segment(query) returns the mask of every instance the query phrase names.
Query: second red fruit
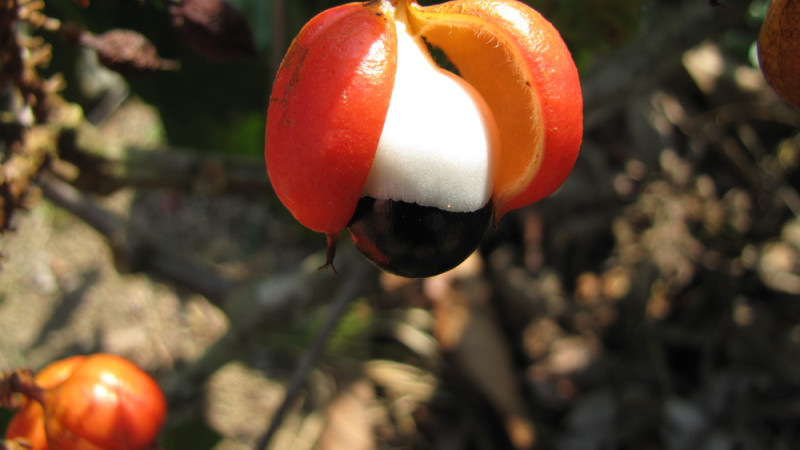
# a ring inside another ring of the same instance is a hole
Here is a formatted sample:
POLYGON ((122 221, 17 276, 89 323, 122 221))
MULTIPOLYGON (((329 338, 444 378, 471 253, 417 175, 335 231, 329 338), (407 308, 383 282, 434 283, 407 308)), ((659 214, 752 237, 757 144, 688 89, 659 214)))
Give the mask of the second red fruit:
POLYGON ((78 356, 56 362, 40 371, 35 380, 38 385, 44 389, 40 404, 29 398, 12 420, 5 436, 10 439, 20 437, 28 439, 36 450, 56 449, 65 450, 146 450, 154 444, 166 418, 167 406, 165 398, 156 381, 134 364, 123 358, 108 354, 96 354, 88 356, 78 356))

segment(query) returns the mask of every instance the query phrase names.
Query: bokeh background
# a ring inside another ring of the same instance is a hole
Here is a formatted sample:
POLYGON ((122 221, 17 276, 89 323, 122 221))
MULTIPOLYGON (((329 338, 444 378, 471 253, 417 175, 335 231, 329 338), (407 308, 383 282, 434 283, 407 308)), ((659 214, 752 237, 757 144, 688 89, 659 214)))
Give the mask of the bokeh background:
POLYGON ((263 169, 263 132, 270 80, 289 42, 307 20, 336 1, 231 0, 252 27, 257 55, 213 62, 197 54, 173 29, 164 4, 151 0, 93 0, 86 8, 67 0, 47 0, 44 12, 97 33, 117 28, 136 29, 152 41, 163 58, 180 61, 180 69, 124 78, 99 66, 92 50, 68 45, 54 33, 32 31, 52 45, 52 60, 42 75, 62 74, 67 85, 60 95, 80 107, 87 122, 78 145, 62 147, 60 173, 72 173, 71 184, 101 211, 65 212, 45 182, 42 197, 14 215, 13 229, 0 236, 0 369, 37 368, 68 355, 102 351, 124 355, 152 373, 165 388, 171 413, 160 443, 164 449, 247 449, 260 446, 292 383, 300 388, 269 444, 275 449, 501 449, 800 449, 800 133, 800 113, 776 98, 757 68, 755 43, 768 1, 722 0, 717 7, 704 0, 544 0, 528 2, 557 24, 579 65, 585 97, 585 141, 573 175, 554 196, 508 215, 487 235, 479 251, 454 271, 430 279, 406 280, 377 272, 341 241, 336 274, 315 271, 324 258, 325 238, 302 228, 274 197, 263 169), (342 297, 348 301, 345 312, 307 376, 298 378, 297 369, 312 353, 317 337, 342 297), (109 238, 87 223, 87 216, 108 225, 115 234, 109 238))

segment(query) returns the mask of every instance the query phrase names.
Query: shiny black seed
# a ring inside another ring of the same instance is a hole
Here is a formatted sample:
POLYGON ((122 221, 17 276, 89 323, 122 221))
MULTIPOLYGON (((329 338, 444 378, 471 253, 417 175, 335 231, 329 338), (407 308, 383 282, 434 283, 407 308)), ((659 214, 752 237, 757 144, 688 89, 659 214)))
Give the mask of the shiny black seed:
POLYGON ((348 227, 349 233, 356 246, 369 260, 382 269, 406 277, 424 277, 437 275, 458 265, 475 250, 488 227, 492 216, 492 201, 475 212, 453 212, 401 201, 379 200, 369 197, 362 197, 348 227))

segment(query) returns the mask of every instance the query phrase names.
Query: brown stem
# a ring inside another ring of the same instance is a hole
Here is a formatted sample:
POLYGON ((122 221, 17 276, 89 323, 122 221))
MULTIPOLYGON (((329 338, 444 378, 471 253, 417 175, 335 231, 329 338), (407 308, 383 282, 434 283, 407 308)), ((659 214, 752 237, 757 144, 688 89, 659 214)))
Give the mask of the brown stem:
POLYGON ((24 377, 20 376, 19 372, 14 372, 9 378, 9 382, 12 393, 13 392, 21 393, 28 398, 38 402, 43 405, 44 403, 44 394, 45 390, 28 377, 24 377))
POLYGON ((334 260, 336 253, 337 243, 340 233, 339 231, 335 233, 326 233, 326 240, 327 244, 326 249, 326 259, 325 264, 319 267, 319 271, 320 270, 330 269, 334 274, 338 273, 334 265, 334 260))
POLYGON ((75 188, 49 172, 45 170, 38 179, 38 184, 46 197, 59 206, 69 211, 105 236, 112 250, 117 268, 122 272, 152 271, 189 288, 205 296, 214 303, 219 305, 225 300, 233 287, 233 283, 212 270, 201 266, 185 256, 168 250, 159 245, 153 240, 143 235, 135 240, 126 232, 128 228, 122 220, 100 207, 75 188))
POLYGON ((294 403, 314 365, 321 355, 330 336, 343 318, 348 306, 355 297, 363 285, 364 278, 368 272, 368 266, 361 265, 342 286, 333 300, 322 328, 315 337, 310 347, 303 356, 287 386, 282 402, 273 416, 267 429, 256 444, 255 448, 261 450, 266 449, 281 426, 286 415, 294 403))
POLYGON ((285 0, 273 0, 273 15, 274 19, 272 23, 272 44, 271 53, 269 59, 270 78, 268 86, 272 86, 272 82, 285 53, 287 46, 287 26, 288 16, 285 0))

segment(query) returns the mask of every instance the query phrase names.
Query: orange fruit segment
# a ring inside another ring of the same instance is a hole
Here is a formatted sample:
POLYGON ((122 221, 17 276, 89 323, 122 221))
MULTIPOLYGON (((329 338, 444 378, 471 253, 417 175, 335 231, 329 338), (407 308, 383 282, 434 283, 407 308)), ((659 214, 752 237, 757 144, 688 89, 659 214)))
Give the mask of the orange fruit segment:
POLYGON ((458 0, 422 8, 414 2, 409 7, 409 24, 427 43, 442 50, 464 79, 480 93, 489 106, 499 129, 500 149, 494 156, 494 189, 495 221, 507 212, 539 200, 554 192, 571 172, 581 144, 583 127, 581 90, 577 70, 567 48, 556 29, 536 11, 515 0, 458 0))

